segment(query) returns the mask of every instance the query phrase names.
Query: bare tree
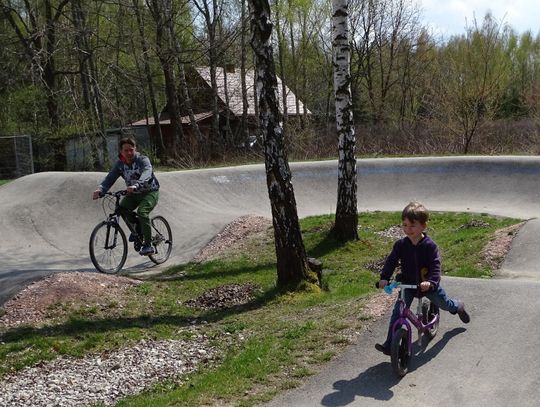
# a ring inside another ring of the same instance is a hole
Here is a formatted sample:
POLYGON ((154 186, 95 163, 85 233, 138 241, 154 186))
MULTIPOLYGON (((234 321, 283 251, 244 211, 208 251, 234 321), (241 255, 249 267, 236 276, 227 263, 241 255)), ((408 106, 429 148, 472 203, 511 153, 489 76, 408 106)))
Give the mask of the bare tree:
MULTIPOLYGON (((375 123, 384 124, 393 119, 392 115, 400 111, 398 98, 404 82, 404 76, 411 74, 412 61, 410 59, 417 49, 417 39, 420 33, 419 10, 415 3, 411 0, 351 0, 351 38, 355 57, 353 65, 352 84, 353 92, 364 90, 372 118, 375 123)), ((355 94, 355 103, 357 98, 355 94)))
POLYGON ((218 91, 217 74, 219 47, 217 35, 218 33, 218 27, 220 23, 224 4, 222 0, 192 0, 195 6, 203 16, 206 27, 206 32, 208 43, 208 59, 210 71, 210 79, 212 91, 211 106, 213 114, 212 124, 213 146, 213 151, 221 151, 222 147, 222 141, 220 137, 219 119, 220 115, 218 91))
POLYGON ((248 110, 249 106, 246 76, 247 49, 246 42, 246 38, 248 15, 248 11, 246 8, 246 0, 241 0, 241 26, 240 45, 241 49, 240 64, 241 86, 242 92, 242 117, 241 121, 243 142, 246 142, 249 135, 248 126, 248 110))
POLYGON ((270 8, 268 0, 250 0, 252 16, 252 45, 256 58, 257 90, 260 109, 260 121, 265 140, 265 163, 268 189, 272 213, 277 261, 278 286, 284 286, 297 285, 303 282, 318 283, 318 278, 309 268, 299 224, 293 187, 291 181, 291 173, 284 148, 284 139, 282 122, 277 93, 277 81, 271 41, 273 27, 271 21, 270 8))
POLYGON ((172 45, 172 39, 168 28, 169 21, 172 17, 172 0, 146 0, 146 3, 156 24, 156 39, 157 53, 163 70, 165 81, 165 89, 167 97, 167 102, 168 110, 173 131, 173 136, 166 146, 166 155, 173 157, 177 157, 178 153, 178 146, 183 142, 183 133, 179 103, 176 76, 174 68, 175 64, 174 53, 174 49, 172 45))
POLYGON ((339 159, 338 166, 338 195, 334 231, 337 238, 344 241, 358 239, 357 194, 357 178, 355 152, 355 135, 353 123, 352 102, 350 88, 350 77, 349 64, 350 54, 348 20, 348 0, 333 0, 333 19, 334 79, 336 114, 336 120, 338 139, 338 155, 339 159))
POLYGON ((149 49, 146 40, 144 26, 144 21, 140 11, 139 0, 132 0, 133 4, 133 8, 135 13, 140 36, 141 46, 143 54, 143 61, 144 69, 150 100, 152 112, 154 119, 154 123, 157 133, 157 140, 158 152, 162 157, 165 153, 166 149, 164 143, 159 117, 159 113, 156 100, 154 86, 154 81, 151 73, 149 57, 149 49))
MULTIPOLYGON (((77 74, 78 71, 67 72, 57 69, 56 58, 58 44, 57 39, 57 30, 60 19, 63 15, 64 9, 71 0, 63 0, 55 4, 49 0, 42 1, 41 9, 25 1, 21 9, 19 2, 14 3, 9 0, 0 2, 4 16, 10 24, 21 44, 32 70, 36 71, 47 96, 46 103, 50 125, 54 133, 60 128, 60 115, 58 97, 58 76, 66 74, 77 74)), ((54 170, 63 170, 65 163, 65 152, 62 143, 54 139, 54 170)))

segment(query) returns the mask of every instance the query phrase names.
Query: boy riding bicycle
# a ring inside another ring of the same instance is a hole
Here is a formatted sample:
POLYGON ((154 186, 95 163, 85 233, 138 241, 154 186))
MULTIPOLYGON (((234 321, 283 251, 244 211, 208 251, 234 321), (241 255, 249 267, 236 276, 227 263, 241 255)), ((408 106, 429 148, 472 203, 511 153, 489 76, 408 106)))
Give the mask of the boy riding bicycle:
MULTIPOLYGON (((427 209, 419 202, 411 202, 402 210, 402 229, 406 236, 396 241, 391 252, 387 258, 380 276, 378 287, 383 289, 387 284, 400 260, 401 266, 401 283, 406 284, 412 284, 419 285, 419 289, 416 294, 411 290, 406 290, 405 295, 406 306, 410 306, 415 296, 419 297, 426 296, 436 306, 453 314, 458 314, 462 322, 469 323, 470 319, 463 302, 449 298, 440 284, 441 270, 441 262, 438 248, 434 241, 425 233, 429 216, 427 209)), ((390 346, 392 335, 392 328, 394 323, 399 317, 399 306, 397 301, 393 311, 386 340, 383 344, 376 343, 375 348, 386 355, 390 355, 390 346)))
MULTIPOLYGON (((127 188, 127 195, 122 199, 119 210, 120 214, 126 223, 137 224, 137 218, 133 212, 137 208, 140 230, 144 238, 143 244, 139 253, 142 255, 149 255, 154 254, 154 250, 151 244, 151 234, 150 213, 158 202, 159 196, 159 183, 153 172, 153 169, 149 158, 136 151, 136 143, 134 139, 127 137, 121 139, 119 143, 119 158, 103 181, 93 193, 93 200, 98 199, 103 193, 107 192, 119 177, 124 178, 127 188)), ((134 241, 136 237, 130 236, 129 240, 134 241)))

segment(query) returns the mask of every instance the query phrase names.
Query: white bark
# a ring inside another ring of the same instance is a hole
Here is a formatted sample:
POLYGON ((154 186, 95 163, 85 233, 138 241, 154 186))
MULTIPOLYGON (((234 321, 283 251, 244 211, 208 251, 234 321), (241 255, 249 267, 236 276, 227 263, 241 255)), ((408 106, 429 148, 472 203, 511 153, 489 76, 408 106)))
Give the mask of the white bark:
POLYGON ((350 52, 348 22, 348 0, 332 0, 333 10, 333 59, 336 114, 336 122, 338 138, 338 154, 339 158, 338 169, 338 197, 336 209, 335 230, 340 238, 347 240, 357 238, 357 198, 355 146, 355 135, 353 123, 352 101, 350 85, 350 52))

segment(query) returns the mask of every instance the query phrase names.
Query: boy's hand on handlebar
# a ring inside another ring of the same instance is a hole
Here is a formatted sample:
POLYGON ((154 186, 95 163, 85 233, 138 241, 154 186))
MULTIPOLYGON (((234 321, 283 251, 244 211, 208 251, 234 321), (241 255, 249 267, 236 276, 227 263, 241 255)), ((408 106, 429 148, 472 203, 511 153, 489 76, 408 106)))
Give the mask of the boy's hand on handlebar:
POLYGON ((388 283, 388 281, 386 280, 380 280, 378 283, 378 288, 380 289, 384 289, 384 288, 388 283))
POLYGON ((423 292, 429 291, 431 288, 431 283, 428 281, 424 281, 420 283, 420 290, 423 292))

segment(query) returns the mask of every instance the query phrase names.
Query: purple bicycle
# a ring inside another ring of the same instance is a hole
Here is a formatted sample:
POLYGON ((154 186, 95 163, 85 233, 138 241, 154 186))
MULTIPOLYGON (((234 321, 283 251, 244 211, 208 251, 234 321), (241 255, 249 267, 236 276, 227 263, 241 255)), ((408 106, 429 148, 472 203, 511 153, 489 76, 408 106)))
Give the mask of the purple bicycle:
POLYGON ((405 297, 405 290, 410 289, 418 290, 418 285, 402 284, 397 282, 393 282, 384 288, 386 293, 391 294, 393 288, 397 288, 400 290, 398 302, 399 304, 399 317, 393 325, 392 330, 391 353, 391 363, 393 370, 398 377, 402 377, 407 374, 413 353, 412 326, 416 327, 420 339, 423 333, 430 340, 434 338, 438 329, 440 318, 439 309, 428 298, 423 297, 419 300, 416 315, 410 308, 406 306, 405 297))

